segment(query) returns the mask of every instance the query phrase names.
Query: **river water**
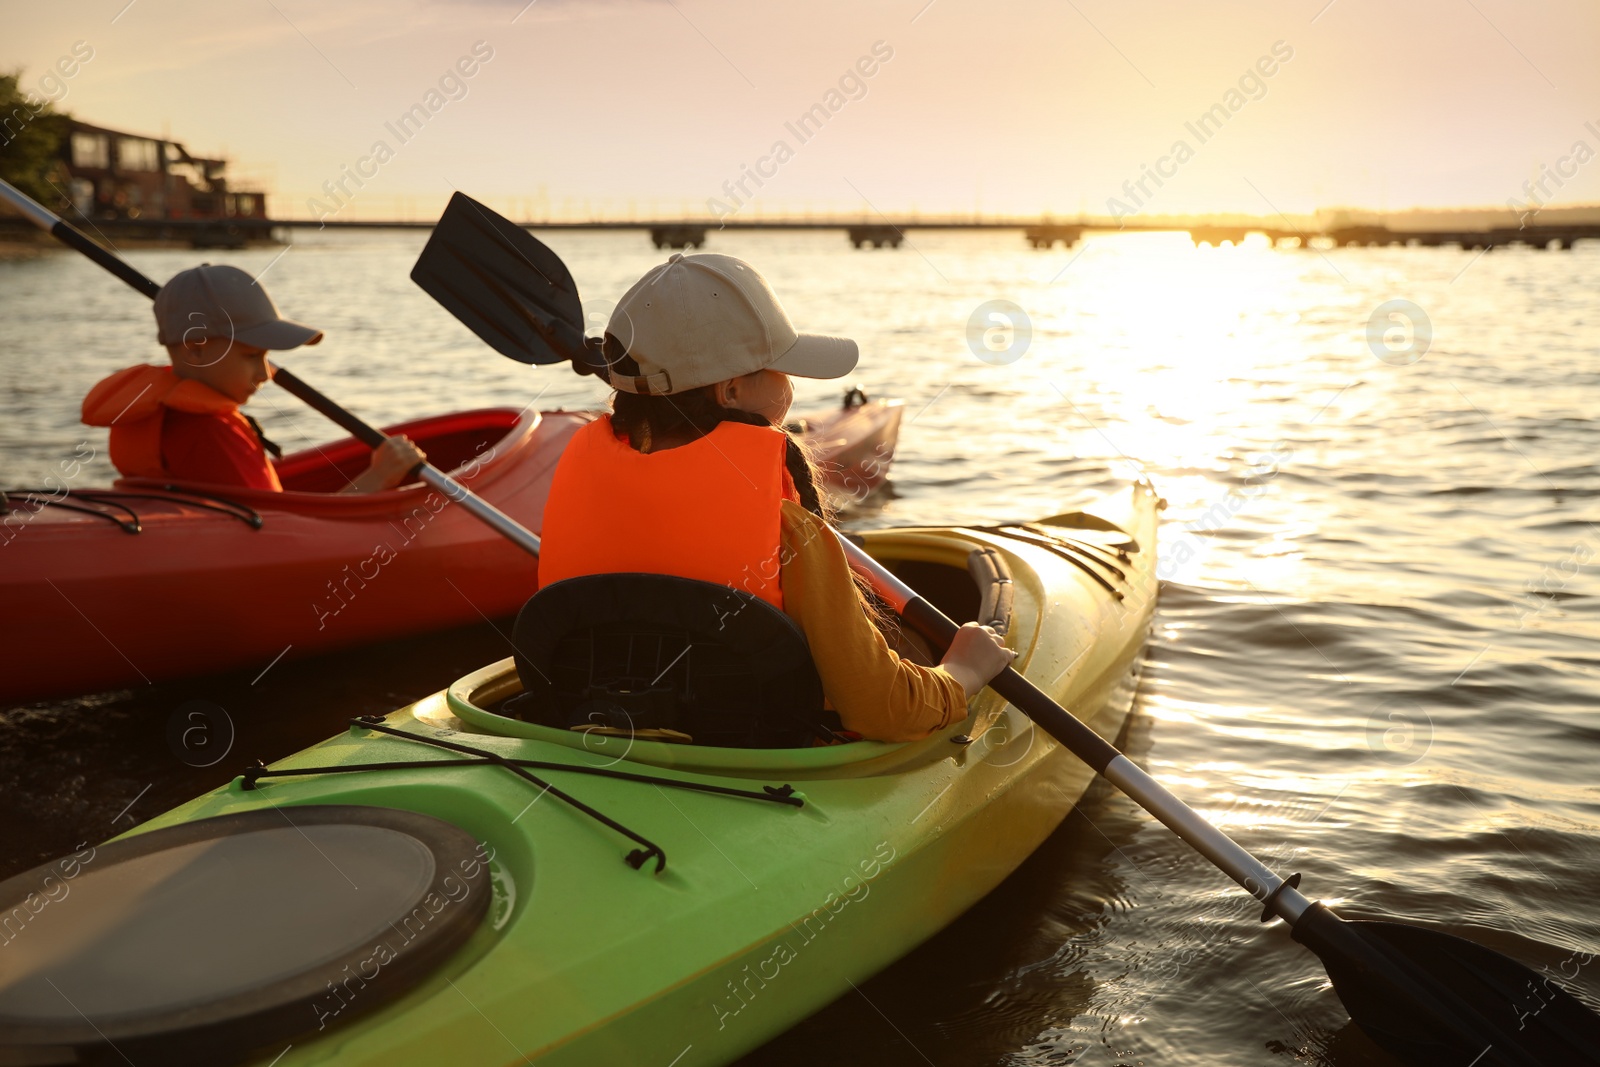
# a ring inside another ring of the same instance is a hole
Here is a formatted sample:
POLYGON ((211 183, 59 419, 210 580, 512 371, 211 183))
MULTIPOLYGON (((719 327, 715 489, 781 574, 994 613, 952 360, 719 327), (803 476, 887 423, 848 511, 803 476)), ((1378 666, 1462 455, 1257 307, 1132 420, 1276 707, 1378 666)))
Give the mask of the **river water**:
MULTIPOLYGON (((1600 1005, 1600 936, 1600 621, 1594 573, 1600 481, 1600 247, 1535 250, 1197 248, 1180 235, 1094 237, 1074 250, 1029 251, 1019 234, 912 234, 899 251, 851 251, 840 234, 714 235, 709 246, 756 262, 804 329, 855 336, 864 351, 858 383, 909 404, 890 499, 851 519, 858 526, 998 521, 1055 514, 1144 472, 1167 498, 1157 627, 1127 740, 1132 754, 1180 796, 1280 869, 1304 872, 1306 890, 1354 915, 1394 914, 1474 938, 1552 972, 1578 973, 1568 987, 1600 1005), (1009 300, 1011 322, 982 316, 1009 300)), ((1360 1064, 1389 1062, 1350 1026, 1317 964, 1222 877, 1119 794, 1097 786, 1052 839, 993 896, 903 962, 751 1057, 750 1064, 1360 1064)), ((230 677, 0 711, 0 877, 131 825, 232 776, 239 758, 275 759, 329 734, 349 714, 392 709, 503 653, 496 635, 483 628, 278 668, 258 686, 230 677), (236 725, 235 757, 206 770, 179 763, 164 741, 168 714, 196 694, 226 706, 236 725)), ((211 255, 260 272, 285 313, 328 330, 328 341, 282 362, 376 423, 492 403, 593 408, 604 399, 592 380, 514 364, 489 352, 407 280, 423 234, 296 235, 293 247, 211 255)), ((0 263, 0 485, 39 484, 85 440, 104 454, 102 436, 75 423, 79 398, 110 369, 157 356, 148 302, 76 256, 0 263)), ((548 234, 599 313, 659 256, 640 234, 548 234)), ((338 434, 270 386, 251 406, 273 436, 291 448, 338 434)), ((195 261, 193 252, 135 251, 127 258, 158 280, 195 261)), ((798 411, 834 403, 835 385, 800 382, 798 411)), ((77 483, 111 477, 102 458, 77 483)))

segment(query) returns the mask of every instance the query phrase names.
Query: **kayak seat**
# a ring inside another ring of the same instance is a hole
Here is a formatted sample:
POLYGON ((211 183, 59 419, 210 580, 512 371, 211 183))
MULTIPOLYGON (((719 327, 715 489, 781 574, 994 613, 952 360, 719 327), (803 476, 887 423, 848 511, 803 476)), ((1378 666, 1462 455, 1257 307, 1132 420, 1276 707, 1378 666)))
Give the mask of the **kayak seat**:
POLYGON ((801 630, 786 614, 760 598, 728 586, 667 575, 622 573, 591 575, 559 581, 539 590, 521 609, 513 629, 514 658, 524 692, 506 703, 503 714, 550 727, 732 748, 794 748, 841 739, 837 714, 825 710, 822 686, 801 630))

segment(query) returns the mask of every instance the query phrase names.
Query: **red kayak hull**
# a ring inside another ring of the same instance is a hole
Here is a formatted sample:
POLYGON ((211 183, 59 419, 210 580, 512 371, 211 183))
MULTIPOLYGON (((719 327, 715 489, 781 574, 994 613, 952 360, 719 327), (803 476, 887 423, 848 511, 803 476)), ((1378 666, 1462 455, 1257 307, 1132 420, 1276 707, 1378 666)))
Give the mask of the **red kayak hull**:
MULTIPOLYGON (((123 478, 110 490, 76 491, 61 502, 106 513, 88 514, 61 506, 31 507, 20 492, 0 526, 0 603, 7 604, 0 705, 138 686, 174 678, 230 670, 266 672, 283 660, 509 616, 537 589, 537 561, 424 484, 364 495, 336 492, 367 466, 371 450, 348 439, 284 457, 279 466, 283 493, 123 478), (126 533, 107 514, 127 519, 136 513, 141 532, 126 533), (122 509, 92 503, 96 492, 121 501, 122 509)), ((569 438, 596 413, 484 409, 413 421, 387 429, 418 441, 433 462, 529 529, 539 532, 551 475, 569 438)), ((883 444, 888 407, 897 432, 899 406, 876 403, 809 420, 832 428, 811 450, 833 485, 857 488, 883 476, 894 443, 883 444)))
MULTIPOLYGON (((536 561, 429 487, 417 483, 377 494, 330 493, 365 467, 370 451, 348 440, 283 459, 284 493, 198 485, 179 486, 226 500, 260 514, 261 528, 144 480, 120 479, 115 488, 174 499, 123 498, 137 512, 142 532, 131 536, 107 519, 50 506, 9 518, 0 552, 0 595, 12 609, 4 644, 10 668, 0 675, 0 703, 134 686, 194 674, 237 669, 266 670, 282 657, 305 655, 502 616, 515 611, 537 587, 536 561)), ((569 437, 593 416, 579 413, 520 414, 514 410, 488 410, 421 420, 388 429, 411 436, 477 493, 534 531, 539 529, 551 474, 569 437), (494 442, 479 455, 474 446, 494 442)))

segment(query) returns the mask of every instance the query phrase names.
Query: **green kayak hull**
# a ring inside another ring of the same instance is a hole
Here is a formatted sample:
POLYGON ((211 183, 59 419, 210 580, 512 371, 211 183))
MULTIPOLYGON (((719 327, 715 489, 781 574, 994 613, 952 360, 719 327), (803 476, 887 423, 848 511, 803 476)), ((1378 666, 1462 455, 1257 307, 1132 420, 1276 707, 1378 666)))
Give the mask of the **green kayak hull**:
MULTIPOLYGON (((272 765, 278 771, 379 762, 404 763, 397 769, 268 778, 247 790, 243 778, 150 821, 130 833, 256 808, 368 804, 434 815, 471 833, 492 857, 493 898, 487 920, 445 964, 397 1000, 362 1015, 359 982, 330 998, 318 1017, 322 1028, 260 1053, 259 1063, 366 1065, 654 1064, 675 1067, 727 1063, 781 1033, 877 973, 952 922, 1016 869, 1070 812, 1093 777, 1088 768, 991 692, 973 699, 968 720, 921 742, 775 750, 730 750, 557 731, 495 715, 494 706, 520 688, 509 658, 384 718, 384 726, 514 757, 755 791, 790 784, 803 807, 559 770, 539 770, 544 779, 663 848, 665 870, 625 862, 635 843, 500 766, 432 766, 454 754, 358 727, 272 765)), ((972 552, 994 549, 1010 571, 1013 614, 1007 641, 1020 651, 1017 668, 1108 739, 1117 737, 1128 714, 1154 608, 1157 496, 1141 483, 1077 512, 1014 527, 888 529, 863 534, 868 551, 915 583, 932 575, 958 603, 972 552)))

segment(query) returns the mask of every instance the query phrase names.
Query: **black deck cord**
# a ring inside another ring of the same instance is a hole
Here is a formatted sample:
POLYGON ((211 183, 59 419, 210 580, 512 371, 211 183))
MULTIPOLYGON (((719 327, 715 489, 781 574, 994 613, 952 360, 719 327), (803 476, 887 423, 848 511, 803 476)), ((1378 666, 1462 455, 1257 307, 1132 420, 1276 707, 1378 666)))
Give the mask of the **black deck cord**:
POLYGON ((48 506, 54 506, 67 510, 100 517, 113 522, 128 534, 139 534, 142 529, 138 515, 132 508, 114 501, 105 501, 87 497, 88 502, 110 508, 118 508, 130 517, 126 520, 96 507, 88 507, 75 503, 69 503, 68 499, 73 491, 69 489, 67 497, 55 496, 53 491, 24 489, 13 489, 6 492, 14 496, 19 494, 25 503, 36 506, 34 513, 48 506))
POLYGON ((1081 545, 1107 555, 1114 555, 1120 562, 1127 563, 1131 561, 1131 554, 1140 551, 1137 541, 1124 532, 1120 540, 1101 543, 1067 532, 1067 528, 1057 527, 1042 523, 1029 522, 1021 525, 1027 528, 1065 542, 1081 545))
MULTIPOLYGON (((993 527, 969 527, 977 531, 1010 538, 1040 547, 1052 552, 1080 569, 1120 602, 1124 598, 1124 594, 1114 586, 1085 560, 1065 546, 1049 538, 1021 531, 1017 528, 993 527)), ((1110 566, 1102 560, 1094 560, 1104 566, 1110 566)))
MULTIPOLYGON (((1032 535, 1046 539, 1064 548, 1075 552, 1090 561, 1099 564, 1120 580, 1126 581, 1126 572, 1116 563, 1112 562, 1105 557, 1114 555, 1108 550, 1069 537, 1059 536, 1031 524, 1003 527, 1006 530, 1018 529, 1032 535)), ((1124 555, 1119 561, 1125 563, 1129 561, 1124 555)))
POLYGON ((1083 553, 1087 558, 1100 559, 1107 556, 1113 556, 1119 564, 1131 564, 1131 558, 1125 550, 1119 549, 1114 551, 1106 547, 1072 538, 1055 537, 1060 543, 1075 548, 1083 553))
POLYGON ((134 509, 121 502, 121 498, 167 501, 221 514, 238 519, 254 529, 261 529, 265 522, 259 513, 247 506, 227 499, 173 485, 162 485, 160 493, 115 489, 69 489, 66 497, 61 497, 48 490, 14 489, 6 491, 14 497, 18 494, 26 494, 20 498, 39 507, 52 506, 105 518, 116 523, 126 532, 134 535, 143 531, 140 517, 134 509), (106 512, 67 502, 73 498, 101 507, 118 509, 130 516, 126 521, 106 512))
MULTIPOLYGON (((1071 545, 1106 556, 1114 557, 1119 563, 1126 564, 1131 563, 1131 558, 1126 548, 1100 544, 1062 532, 1059 528, 1052 527, 1039 523, 1022 523, 1014 525, 1065 544, 1071 545)), ((1126 540, 1120 544, 1132 543, 1126 540)))
POLYGON ((253 509, 235 502, 171 485, 163 485, 160 493, 141 492, 115 489, 103 490, 79 490, 73 491, 81 498, 109 506, 117 506, 132 511, 110 499, 117 497, 174 502, 198 509, 214 512, 238 519, 253 529, 260 529, 264 524, 262 517, 253 509))
POLYGON ((353 726, 420 742, 453 751, 459 751, 480 756, 482 761, 504 767, 513 773, 642 846, 627 854, 626 861, 637 870, 653 856, 656 860, 656 873, 661 873, 666 867, 666 857, 663 849, 646 838, 525 770, 513 761, 499 754, 433 738, 428 738, 384 726, 380 716, 360 716, 350 720, 353 726))
MULTIPOLYGON (((792 785, 765 786, 763 793, 707 784, 562 763, 501 757, 507 763, 536 769, 565 771, 713 794, 776 803, 799 808, 806 802, 796 794, 792 785)), ((257 762, 243 772, 241 788, 252 791, 260 779, 375 770, 412 770, 421 767, 455 767, 480 765, 488 761, 481 757, 495 754, 460 744, 456 749, 481 755, 477 758, 451 760, 403 761, 272 770, 257 762)), ((434 739, 386 728, 382 732, 430 744, 436 743, 434 739)), ((358 719, 351 722, 369 730, 374 727, 370 722, 358 719)))
MULTIPOLYGON (((263 520, 259 512, 247 505, 222 497, 169 483, 160 487, 163 492, 176 494, 186 498, 182 502, 195 507, 227 513, 245 522, 254 529, 260 529, 263 525, 263 520)), ((151 499, 171 499, 152 495, 112 490, 111 492, 132 496, 136 495, 151 499)))
POLYGON ((1131 559, 1127 552, 1119 547, 1115 549, 1069 536, 1041 524, 1033 523, 1011 523, 974 528, 1004 536, 1035 537, 1050 541, 1054 545, 1074 551, 1091 561, 1103 566, 1120 580, 1127 581, 1125 572, 1119 564, 1130 564, 1131 559))
MULTIPOLYGON (((1098 555, 1086 551, 1081 543, 1044 533, 1037 533, 1022 525, 984 527, 987 532, 1043 547, 1072 562, 1098 579, 1096 572, 1091 571, 1087 565, 1091 563, 1099 565, 1116 579, 1125 583, 1129 580, 1122 568, 1098 555)), ((1111 587, 1102 581, 1102 585, 1114 592, 1111 587)))

